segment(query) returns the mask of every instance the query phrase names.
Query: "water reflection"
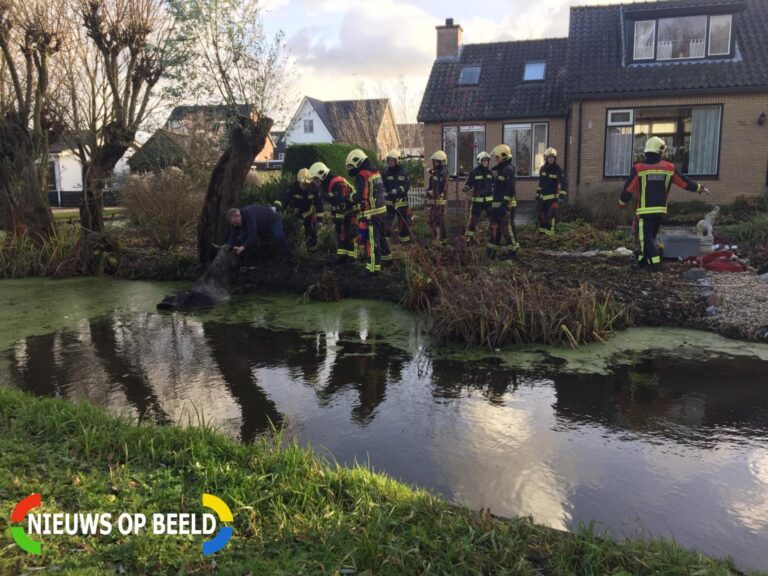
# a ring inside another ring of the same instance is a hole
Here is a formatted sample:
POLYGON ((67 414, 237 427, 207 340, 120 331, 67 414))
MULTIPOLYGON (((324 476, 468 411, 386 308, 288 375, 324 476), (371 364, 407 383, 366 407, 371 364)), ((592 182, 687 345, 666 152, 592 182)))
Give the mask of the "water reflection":
POLYGON ((762 545, 768 537, 768 397, 763 392, 767 362, 713 358, 700 362, 649 354, 604 376, 567 374, 553 364, 529 372, 510 368, 493 359, 470 363, 415 347, 405 351, 384 341, 375 321, 361 307, 352 328, 332 316, 325 320, 326 330, 302 332, 226 323, 191 316, 121 313, 81 322, 76 329, 23 339, 8 353, 10 383, 35 394, 87 400, 136 417, 163 423, 184 422, 201 414, 226 432, 247 441, 275 426, 284 426, 314 447, 326 447, 340 462, 365 461, 401 479, 436 489, 457 501, 505 515, 530 514, 538 521, 562 528, 595 520, 619 535, 640 531, 666 536, 716 555, 733 554, 743 566, 768 566, 768 554, 762 545))

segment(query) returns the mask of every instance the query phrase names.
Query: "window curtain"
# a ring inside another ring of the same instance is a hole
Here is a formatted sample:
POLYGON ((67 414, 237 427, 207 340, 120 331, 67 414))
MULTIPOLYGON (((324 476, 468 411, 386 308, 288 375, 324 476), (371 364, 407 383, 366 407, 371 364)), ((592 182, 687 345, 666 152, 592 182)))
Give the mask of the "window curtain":
POLYGON ((632 162, 632 152, 633 130, 631 126, 625 127, 609 127, 606 136, 605 176, 624 176, 629 175, 632 162))
POLYGON ((716 174, 718 169, 718 157, 720 137, 720 119, 721 109, 717 107, 701 107, 692 109, 692 122, 688 174, 716 174))

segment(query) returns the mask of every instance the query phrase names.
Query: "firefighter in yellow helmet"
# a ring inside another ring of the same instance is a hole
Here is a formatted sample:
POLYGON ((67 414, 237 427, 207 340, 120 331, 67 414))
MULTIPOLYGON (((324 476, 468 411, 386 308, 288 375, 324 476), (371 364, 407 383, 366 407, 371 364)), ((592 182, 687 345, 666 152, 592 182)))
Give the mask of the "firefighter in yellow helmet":
POLYGON ((386 209, 384 187, 383 181, 379 172, 373 167, 372 163, 365 153, 359 149, 354 149, 347 155, 346 166, 350 177, 354 178, 355 189, 352 196, 353 201, 359 209, 360 217, 358 224, 359 235, 358 240, 360 245, 364 252, 366 270, 371 273, 375 273, 381 270, 382 262, 392 262, 392 257, 388 242, 384 233, 386 209))
POLYGON ((564 173, 557 161, 557 150, 551 147, 546 149, 544 153, 545 161, 539 172, 540 179, 536 194, 538 218, 538 231, 548 235, 554 235, 559 208, 559 200, 567 195, 567 186, 564 173))
POLYGON ((463 191, 472 194, 472 202, 465 237, 468 244, 477 244, 475 237, 476 225, 484 212, 490 221, 492 214, 493 190, 492 182, 493 175, 489 167, 490 161, 490 156, 487 152, 483 151, 476 156, 477 165, 468 175, 463 191))
POLYGON ((357 256, 357 241, 358 231, 357 214, 352 198, 353 187, 344 177, 335 175, 323 162, 314 162, 309 169, 313 180, 320 185, 324 195, 324 199, 331 205, 331 214, 335 227, 337 242, 337 263, 344 263, 356 261, 357 256))
POLYGON ((516 205, 516 172, 512 162, 512 155, 510 147, 504 143, 493 148, 490 154, 495 161, 493 168, 493 196, 491 226, 491 241, 489 245, 489 256, 493 257, 497 255, 507 258, 515 258, 519 246, 516 239, 517 238, 514 221, 516 205))
POLYGON ((432 167, 429 171, 430 176, 429 180, 429 184, 426 192, 427 202, 429 209, 429 223, 432 233, 433 241, 440 245, 445 245, 447 237, 445 219, 445 213, 447 202, 447 195, 449 174, 449 170, 447 166, 447 156, 444 151, 438 150, 432 154, 431 159, 432 163, 432 167))
POLYGON ((392 150, 387 155, 387 167, 382 175, 386 196, 387 213, 386 220, 387 224, 386 233, 388 238, 396 220, 399 239, 403 243, 411 242, 411 216, 412 212, 408 204, 408 193, 410 189, 410 179, 405 169, 401 163, 401 153, 397 150, 392 150))
POLYGON ((623 208, 634 195, 636 199, 636 221, 637 235, 640 246, 637 258, 638 265, 654 271, 660 271, 661 259, 656 243, 656 238, 663 219, 667 212, 668 195, 672 184, 692 192, 709 194, 709 190, 693 180, 679 173, 673 164, 663 159, 666 146, 664 139, 654 136, 646 140, 644 161, 634 164, 619 199, 619 207, 623 208))
POLYGON ((274 201, 274 206, 284 217, 288 214, 293 214, 301 220, 303 225, 306 245, 309 251, 315 251, 317 247, 318 218, 324 218, 321 188, 313 180, 308 168, 301 168, 297 174, 296 181, 287 189, 283 193, 280 200, 274 201))

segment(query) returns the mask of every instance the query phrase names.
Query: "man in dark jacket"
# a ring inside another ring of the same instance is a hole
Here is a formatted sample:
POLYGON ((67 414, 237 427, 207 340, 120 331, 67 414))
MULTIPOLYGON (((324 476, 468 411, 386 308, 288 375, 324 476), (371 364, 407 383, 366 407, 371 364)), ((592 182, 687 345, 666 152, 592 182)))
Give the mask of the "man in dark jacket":
POLYGON ((392 262, 392 255, 384 231, 384 218, 386 211, 384 188, 380 173, 373 167, 371 161, 361 149, 354 149, 347 156, 345 165, 348 170, 349 176, 355 178, 355 188, 352 198, 354 203, 358 206, 360 215, 359 226, 359 242, 364 251, 364 256, 366 260, 366 268, 371 274, 381 271, 381 262, 392 262))
POLYGON ((490 156, 487 152, 483 151, 476 156, 477 165, 468 175, 463 191, 472 194, 472 203, 465 237, 468 244, 477 244, 475 237, 476 225, 484 212, 490 223, 492 215, 493 189, 492 183, 493 175, 489 167, 490 160, 490 156))
POLYGON ((660 271, 661 256, 655 243, 663 218, 666 214, 669 193, 672 184, 689 191, 708 194, 709 190, 698 183, 679 173, 673 164, 662 159, 666 146, 664 140, 655 136, 648 139, 645 146, 645 161, 634 165, 619 199, 619 207, 623 208, 634 195, 636 199, 636 221, 639 244, 638 264, 642 267, 646 266, 652 271, 660 271))
POLYGON ((516 206, 516 172, 512 162, 511 148, 505 144, 499 144, 490 152, 496 163, 492 170, 493 174, 493 202, 492 235, 493 241, 489 246, 491 256, 494 251, 508 258, 515 258, 519 247, 514 222, 516 206), (506 241, 502 247, 502 239, 506 241))
POLYGON ((322 196, 320 186, 313 181, 309 169, 303 168, 298 172, 296 181, 288 188, 284 192, 280 200, 274 202, 275 207, 283 214, 292 212, 302 221, 307 249, 311 251, 317 250, 318 218, 324 218, 322 196))
POLYGON ((227 211, 227 219, 230 225, 230 232, 227 244, 232 247, 232 251, 237 255, 242 255, 245 251, 254 252, 258 241, 272 239, 276 244, 280 257, 287 258, 292 256, 292 251, 283 233, 282 219, 272 208, 260 205, 250 205, 241 209, 233 208, 227 211))
POLYGON ((550 235, 554 235, 559 206, 558 201, 567 194, 567 186, 563 170, 557 162, 557 149, 549 147, 544 151, 545 163, 540 170, 540 180, 536 195, 539 224, 538 232, 550 235))
POLYGON ((382 176, 385 188, 387 212, 386 220, 387 224, 386 233, 388 238, 397 221, 398 238, 403 244, 411 241, 411 210, 408 204, 408 193, 410 189, 410 178, 400 162, 401 155, 398 150, 391 150, 387 156, 387 167, 382 176))

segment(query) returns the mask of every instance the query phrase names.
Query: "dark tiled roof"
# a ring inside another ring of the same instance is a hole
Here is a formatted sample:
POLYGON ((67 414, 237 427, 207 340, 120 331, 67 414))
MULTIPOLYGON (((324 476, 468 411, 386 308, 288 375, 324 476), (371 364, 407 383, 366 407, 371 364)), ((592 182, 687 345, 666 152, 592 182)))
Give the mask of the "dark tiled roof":
POLYGON ((376 134, 382 123, 389 99, 366 99, 352 100, 324 101, 310 97, 306 97, 324 124, 335 140, 340 139, 340 134, 345 133, 341 125, 352 117, 358 118, 362 116, 370 123, 371 133, 376 134))
POLYGON ((190 136, 162 129, 158 129, 131 157, 127 162, 132 172, 145 172, 162 169, 171 166, 179 166, 183 163, 186 152, 186 146, 190 136))
POLYGON ((184 105, 174 107, 168 119, 168 122, 178 121, 187 116, 202 114, 205 119, 213 119, 226 118, 233 110, 238 114, 246 116, 250 115, 251 108, 247 105, 240 104, 234 109, 227 105, 222 104, 220 105, 184 105))
POLYGON ((419 122, 455 121, 460 119, 475 120, 488 120, 563 116, 567 113, 564 92, 566 76, 565 70, 567 38, 525 41, 518 41, 464 45, 457 59, 439 59, 434 62, 418 115, 419 122), (544 81, 522 82, 525 64, 531 61, 546 61, 546 72, 544 81), (462 67, 472 65, 481 65, 479 83, 475 86, 456 86, 462 67))
POLYGON ((570 97, 585 97, 605 95, 707 91, 745 90, 768 87, 768 0, 670 0, 632 4, 572 8, 570 18, 568 64, 568 93, 570 97), (632 64, 629 60, 631 56, 630 35, 626 29, 622 34, 622 15, 627 19, 642 17, 655 18, 681 10, 688 14, 695 13, 697 8, 702 8, 705 14, 709 9, 734 13, 733 28, 737 46, 734 58, 713 61, 701 60, 632 64))

